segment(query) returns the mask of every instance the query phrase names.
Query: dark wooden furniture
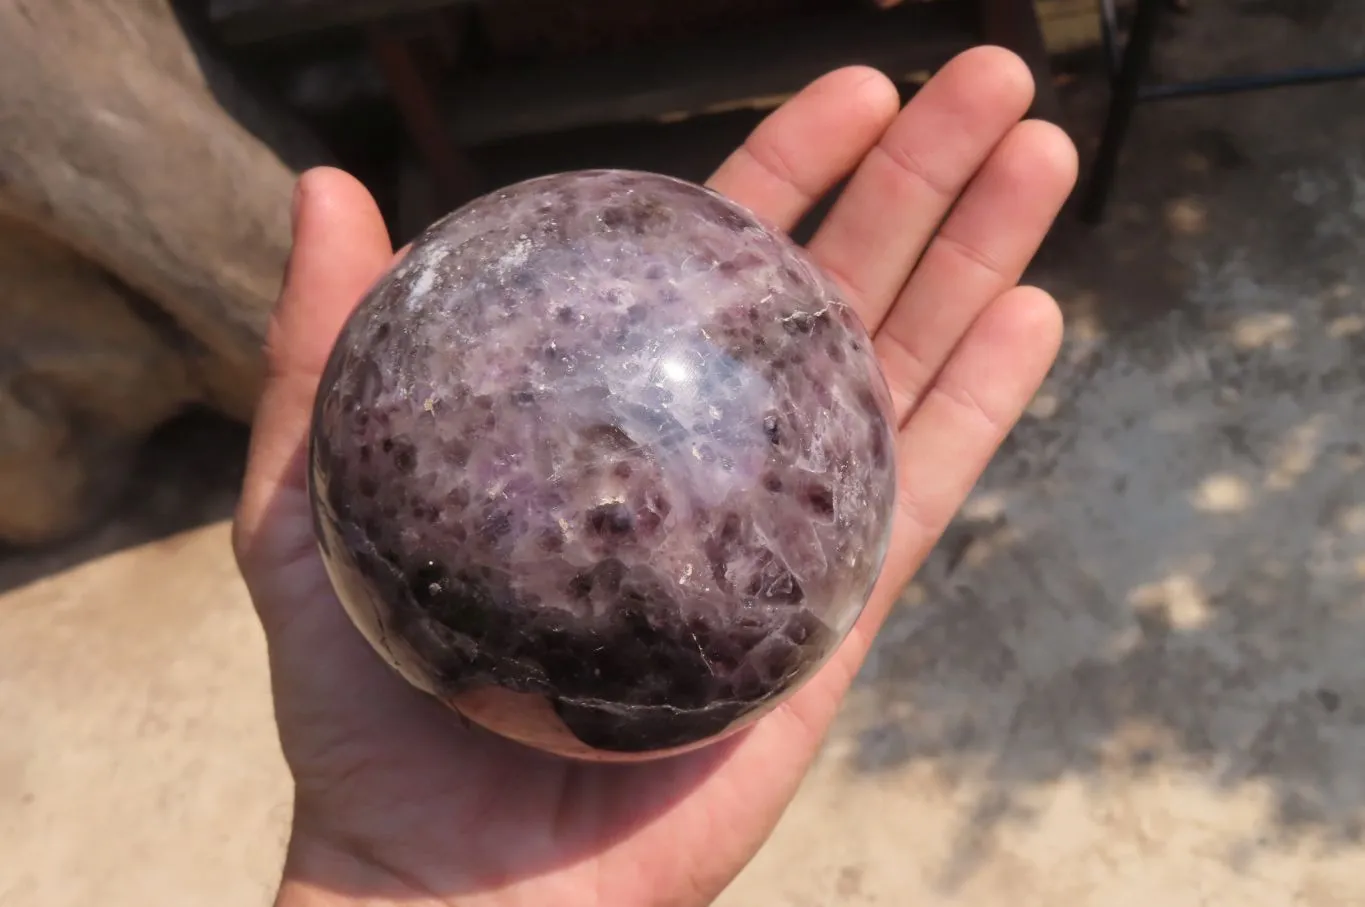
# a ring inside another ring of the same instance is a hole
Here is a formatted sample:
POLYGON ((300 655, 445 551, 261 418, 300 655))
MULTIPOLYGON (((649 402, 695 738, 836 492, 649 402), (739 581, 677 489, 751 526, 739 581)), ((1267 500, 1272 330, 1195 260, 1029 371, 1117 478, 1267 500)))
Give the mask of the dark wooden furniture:
POLYGON ((1059 119, 1040 22, 1032 0, 932 0, 879 9, 865 0, 825 3, 826 11, 770 19, 721 29, 685 41, 649 41, 610 52, 459 66, 471 24, 477 28, 478 0, 209 0, 209 21, 223 43, 243 47, 286 43, 343 31, 367 34, 371 58, 385 78, 392 103, 401 111, 409 136, 448 205, 474 195, 478 179, 460 149, 582 127, 644 121, 674 114, 708 111, 749 98, 781 97, 832 68, 849 63, 872 64, 903 83, 918 73, 930 71, 973 44, 994 43, 1012 48, 1028 61, 1038 80, 1037 115, 1059 119))

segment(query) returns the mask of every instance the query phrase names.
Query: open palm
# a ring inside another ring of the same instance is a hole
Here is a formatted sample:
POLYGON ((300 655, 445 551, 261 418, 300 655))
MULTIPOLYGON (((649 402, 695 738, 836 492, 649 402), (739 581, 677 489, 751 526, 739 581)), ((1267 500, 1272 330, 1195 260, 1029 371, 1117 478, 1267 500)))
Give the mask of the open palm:
POLYGON ((709 184, 779 227, 790 230, 819 198, 851 173, 851 180, 810 243, 810 252, 845 290, 873 337, 899 418, 899 499, 891 548, 878 587, 854 632, 827 666, 795 696, 749 730, 702 751, 653 763, 602 766, 564 762, 464 726, 442 706, 409 688, 370 650, 335 600, 314 543, 304 476, 305 437, 319 374, 343 319, 395 256, 375 203, 357 181, 333 169, 309 172, 298 185, 294 252, 268 340, 269 382, 258 412, 235 535, 238 558, 267 634, 281 742, 296 782, 295 820, 279 904, 383 903, 485 905, 699 905, 709 903, 757 851, 795 791, 885 615, 1027 403, 1055 357, 1062 330, 1057 306, 1046 293, 1016 284, 1076 180, 1075 150, 1060 129, 1024 118, 1034 91, 1028 71, 1015 56, 996 48, 977 48, 953 60, 901 111, 893 84, 875 71, 853 66, 822 78, 774 112, 716 172, 709 184))

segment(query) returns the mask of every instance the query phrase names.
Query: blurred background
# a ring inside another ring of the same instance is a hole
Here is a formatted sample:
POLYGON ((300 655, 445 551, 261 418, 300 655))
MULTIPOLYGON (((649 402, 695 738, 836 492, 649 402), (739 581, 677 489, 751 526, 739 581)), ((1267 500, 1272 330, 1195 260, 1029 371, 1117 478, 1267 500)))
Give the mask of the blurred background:
POLYGON ((260 369, 259 344, 288 249, 288 199, 298 168, 333 162, 370 185, 400 243, 460 201, 524 176, 582 166, 634 166, 701 180, 770 108, 826 70, 855 61, 879 66, 910 94, 936 67, 971 44, 1000 43, 1024 55, 1041 83, 1035 112, 1066 127, 1083 153, 1082 184, 1026 279, 1056 294, 1069 319, 1064 349, 1047 383, 887 625, 805 787, 767 848, 721 900, 721 905, 1075 905, 1365 905, 1365 80, 1365 6, 1353 0, 906 0, 639 0, 459 2, 455 0, 22 0, 0 6, 0 905, 269 904, 288 823, 290 789, 274 736, 262 641, 228 548, 228 531, 260 369))

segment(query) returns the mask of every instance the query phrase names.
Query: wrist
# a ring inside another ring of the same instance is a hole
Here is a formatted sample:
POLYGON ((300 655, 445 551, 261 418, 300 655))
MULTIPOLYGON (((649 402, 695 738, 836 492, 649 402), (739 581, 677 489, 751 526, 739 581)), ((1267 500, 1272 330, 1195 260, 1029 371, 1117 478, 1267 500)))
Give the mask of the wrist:
POLYGON ((296 830, 290 839, 281 881, 273 907, 420 907, 458 907, 453 900, 438 898, 416 887, 362 854, 351 849, 300 833, 296 830))

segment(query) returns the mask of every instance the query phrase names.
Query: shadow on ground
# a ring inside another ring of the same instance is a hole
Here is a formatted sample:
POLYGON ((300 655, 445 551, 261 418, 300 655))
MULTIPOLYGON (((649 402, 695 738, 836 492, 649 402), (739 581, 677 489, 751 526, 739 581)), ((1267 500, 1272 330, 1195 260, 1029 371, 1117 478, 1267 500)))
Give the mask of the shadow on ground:
POLYGON ((248 436, 246 427, 211 413, 193 410, 166 424, 147 441, 140 453, 127 487, 112 505, 110 517, 68 542, 39 549, 13 550, 0 545, 0 595, 113 552, 172 537, 180 532, 231 517, 242 475, 248 436))
MULTIPOLYGON (((961 886, 986 857, 996 831, 1031 823, 1037 792, 1067 778, 1110 789, 1156 774, 1194 778, 1216 792, 1263 792, 1272 806, 1218 857, 1249 868, 1261 850, 1293 844, 1323 851, 1359 846, 1365 824, 1365 416, 1365 121, 1365 85, 1340 85, 1140 109, 1109 222, 1094 232, 1062 224, 1029 278, 1056 293, 1069 313, 1068 336, 1058 368, 883 632, 840 726, 857 740, 848 763, 857 772, 888 774, 919 764, 968 797, 956 846, 939 879, 946 891, 961 886)), ((1194 16, 1176 22, 1158 65, 1167 79, 1335 56, 1365 56, 1365 11, 1353 4, 1316 3, 1313 17, 1292 3, 1197 3, 1194 16), (1223 51, 1234 24, 1252 37, 1223 51)))

